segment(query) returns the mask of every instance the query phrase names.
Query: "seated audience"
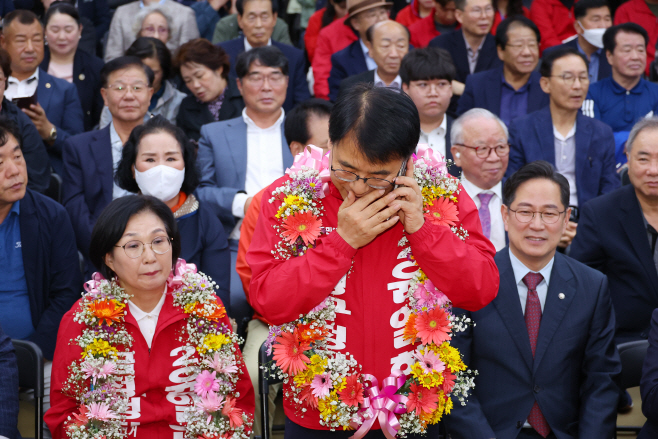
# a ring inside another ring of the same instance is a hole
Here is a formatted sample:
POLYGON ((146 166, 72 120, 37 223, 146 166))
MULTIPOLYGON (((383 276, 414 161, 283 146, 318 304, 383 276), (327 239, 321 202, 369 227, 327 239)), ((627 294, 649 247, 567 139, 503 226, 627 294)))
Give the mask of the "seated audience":
POLYGON ((542 52, 547 48, 562 44, 572 37, 576 35, 576 30, 574 26, 574 8, 575 0, 538 0, 532 2, 530 9, 530 18, 538 27, 543 38, 542 39, 540 49, 542 52))
MULTIPOLYGON (((122 148, 135 127, 142 124, 150 102, 154 75, 151 69, 135 57, 121 57, 108 62, 101 71, 102 93, 105 103, 112 115, 112 122, 102 130, 93 131, 69 138, 64 145, 63 203, 71 218, 75 232, 78 249, 86 259, 89 255, 91 235, 93 227, 104 208, 109 205, 112 200, 130 194, 125 190, 120 188, 113 180, 113 175, 121 158, 122 148)), ((94 272, 88 260, 86 267, 87 278, 94 272)))
POLYGON ((0 79, 0 116, 4 117, 11 120, 17 125, 19 138, 17 139, 21 145, 21 151, 26 163, 26 166, 29 177, 27 187, 37 192, 43 193, 50 185, 51 168, 50 161, 46 148, 36 128, 28 116, 19 108, 5 97, 5 91, 8 83, 8 79, 11 75, 11 60, 8 53, 4 49, 0 49, 0 68, 2 71, 2 76, 0 79))
POLYGON ((215 28, 220 19, 227 15, 232 5, 232 2, 227 0, 200 0, 193 3, 189 6, 195 11, 197 25, 201 38, 207 39, 208 41, 212 40, 215 28))
POLYGON ((626 145, 630 183, 610 193, 594 199, 581 207, 577 234, 569 251, 572 257, 600 271, 608 277, 612 299, 616 315, 616 344, 648 338, 652 312, 658 305, 658 253, 656 247, 658 220, 655 207, 658 203, 658 190, 655 186, 658 160, 658 118, 642 119, 632 130, 626 145))
MULTIPOLYGON (((333 66, 334 55, 345 49, 339 58, 347 58, 356 63, 357 71, 352 73, 358 73, 364 70, 370 70, 375 67, 373 61, 368 62, 366 54, 367 50, 364 43, 365 33, 369 27, 377 22, 387 20, 390 10, 393 3, 385 0, 347 0, 347 16, 323 28, 318 37, 316 49, 312 65, 314 80, 314 94, 316 98, 329 99, 329 79, 333 66)), ((348 76, 342 74, 341 79, 348 76)))
MULTIPOLYGON (((430 148, 439 153, 448 160, 455 162, 450 148, 450 139, 451 129, 454 119, 447 112, 452 96, 452 87, 451 83, 455 75, 455 69, 449 54, 444 49, 430 48, 412 50, 403 58, 399 73, 402 84, 402 90, 414 101, 420 117, 420 133, 419 144, 427 144, 430 148)), ((452 164, 448 169, 453 176, 459 177, 461 169, 452 164)))
POLYGON ((605 32, 603 40, 607 58, 612 67, 612 76, 599 81, 590 87, 587 97, 588 101, 584 106, 587 115, 592 116, 610 126, 615 134, 616 150, 616 163, 626 163, 626 158, 623 146, 634 124, 641 119, 658 113, 658 86, 642 78, 647 60, 647 55, 646 51, 648 39, 647 32, 641 27, 634 23, 624 23, 610 28, 605 32))
MULTIPOLYGON (((375 3, 364 6, 350 14, 349 22, 359 35, 359 39, 331 56, 331 69, 328 81, 329 89, 329 97, 331 101, 335 101, 342 81, 346 78, 376 69, 378 65, 370 53, 371 48, 368 44, 368 30, 377 23, 388 20, 389 9, 384 6, 379 6, 375 3)), ((394 33, 397 40, 400 34, 404 33, 407 42, 405 51, 408 49, 409 34, 405 27, 404 32, 398 32, 398 27, 392 24, 385 27, 394 33)), ((396 40, 395 46, 399 46, 396 40)))
POLYGON ((237 64, 238 86, 245 102, 245 108, 240 117, 224 121, 211 123, 202 127, 199 145, 198 161, 201 169, 201 185, 197 192, 201 203, 208 203, 217 207, 224 227, 228 235, 231 252, 231 316, 239 322, 245 317, 251 317, 252 313, 244 295, 235 267, 241 223, 255 194, 283 175, 286 169, 294 163, 283 130, 285 112, 282 108, 286 93, 288 69, 287 60, 277 48, 266 46, 253 49, 238 56, 237 64))
POLYGON ((435 0, 412 0, 410 4, 409 4, 399 11, 395 17, 395 21, 403 25, 408 28, 422 19, 433 15, 435 0))
POLYGON ((173 0, 138 0, 118 7, 113 16, 108 36, 104 58, 106 62, 123 55, 138 36, 139 26, 136 31, 134 27, 135 18, 143 8, 156 5, 171 17, 172 22, 168 31, 167 46, 171 51, 175 51, 178 47, 186 42, 199 37, 194 10, 173 0))
POLYGON ((231 68, 229 77, 234 81, 236 75, 235 66, 238 55, 255 47, 273 46, 279 49, 288 60, 289 72, 288 89, 283 107, 285 111, 290 111, 297 104, 311 97, 310 96, 305 70, 305 62, 303 52, 296 48, 272 40, 272 32, 277 14, 276 5, 276 0, 236 0, 236 7, 238 11, 238 23, 243 31, 244 36, 228 41, 219 44, 230 57, 230 64, 231 68))
POLYGON ((487 438, 608 438, 614 436, 619 392, 616 382, 621 371, 620 359, 614 344, 614 316, 606 276, 556 251, 557 245, 567 226, 569 215, 569 182, 547 162, 539 161, 526 165, 509 178, 504 185, 502 214, 509 240, 509 247, 499 251, 494 259, 501 275, 497 297, 481 311, 460 313, 477 323, 454 337, 453 344, 462 353, 464 362, 477 371, 474 390, 464 407, 456 400, 453 410, 445 419, 446 432, 454 439, 487 438))
POLYGON ((201 127, 212 122, 230 119, 240 116, 244 103, 235 81, 229 81, 229 57, 221 47, 215 46, 205 39, 195 39, 181 46, 175 57, 175 64, 185 84, 193 95, 185 97, 181 103, 176 122, 189 138, 195 141, 199 140, 201 127))
POLYGON ((120 188, 132 193, 154 196, 164 202, 172 211, 176 219, 181 237, 181 257, 189 263, 194 263, 200 271, 204 273, 217 283, 217 295, 228 309, 230 309, 229 285, 230 281, 230 257, 227 238, 221 223, 214 212, 204 203, 200 204, 193 193, 199 183, 200 177, 197 170, 195 145, 190 142, 181 129, 172 124, 161 116, 156 116, 143 124, 135 128, 122 149, 122 157, 115 174, 115 181, 120 188))
POLYGON ((651 321, 651 328, 649 334, 649 345, 644 362, 640 387, 642 398, 642 413, 647 419, 645 423, 637 437, 639 439, 650 439, 658 436, 658 408, 656 399, 657 391, 656 387, 657 383, 658 353, 656 350, 658 347, 658 310, 653 310, 651 321))
MULTIPOLYGON (((179 437, 185 434, 185 417, 181 416, 190 402, 190 394, 183 390, 195 387, 194 379, 181 383, 183 377, 189 377, 186 360, 194 353, 194 345, 203 355, 190 361, 213 361, 209 350, 215 351, 216 360, 223 353, 226 357, 221 358, 234 367, 235 374, 226 371, 217 375, 218 380, 228 376, 236 381, 223 381, 221 392, 226 392, 226 400, 219 392, 219 382, 207 389, 224 405, 224 411, 212 414, 215 420, 226 426, 230 397, 234 407, 253 417, 254 405, 253 390, 237 343, 232 345, 235 356, 227 355, 225 350, 194 342, 185 327, 194 324, 188 310, 175 303, 173 294, 166 294, 169 289, 168 278, 180 260, 181 242, 176 221, 169 207, 154 197, 131 195, 112 202, 99 218, 92 237, 92 261, 104 278, 117 282, 120 289, 131 298, 120 300, 122 307, 115 326, 128 333, 132 342, 121 357, 133 375, 128 379, 119 379, 119 386, 129 395, 125 429, 134 433, 123 433, 124 437, 149 438, 179 437), (235 398, 228 396, 226 388, 233 389, 235 398)), ((80 401, 75 397, 94 385, 91 379, 85 380, 74 391, 69 387, 72 376, 70 365, 75 362, 79 363, 83 350, 77 340, 81 335, 89 333, 90 328, 75 317, 80 313, 80 301, 63 318, 57 344, 56 359, 53 365, 53 407, 46 413, 45 420, 56 439, 68 437, 67 426, 74 417, 87 428, 95 418, 93 408, 88 412, 89 416, 79 415, 80 401)), ((220 306, 216 322, 219 328, 230 328, 231 324, 223 309, 221 302, 217 301, 220 306)), ((109 400, 99 406, 107 408, 117 402, 109 400)), ((230 417, 232 421, 243 421, 242 416, 230 417)), ((113 358, 98 353, 95 358, 113 358)), ((199 294, 193 286, 191 294, 199 294)), ((214 422, 209 428, 218 428, 214 422)), ((116 349, 116 341, 110 344, 116 349)))
POLYGON ((502 217, 500 213, 503 202, 502 187, 502 180, 508 167, 509 155, 508 130, 504 123, 494 114, 485 109, 476 108, 468 111, 454 121, 451 133, 451 149, 455 164, 461 168, 461 183, 464 188, 477 207, 484 235, 489 238, 498 252, 506 246, 506 235, 502 217))
POLYGON ((362 82, 371 83, 378 87, 385 87, 400 90, 402 85, 399 73, 401 61, 409 50, 409 30, 398 22, 389 20, 377 23, 370 27, 366 33, 366 45, 369 55, 376 62, 376 68, 354 75, 342 80, 337 91, 330 76, 330 97, 333 102, 341 95, 349 90, 354 85, 362 82))
POLYGON ((330 24, 344 17, 347 13, 346 0, 339 1, 335 0, 328 0, 326 7, 318 10, 310 17, 308 25, 304 34, 304 48, 308 56, 308 61, 312 64, 318 37, 321 30, 330 24))
MULTIPOLYGON (((86 16, 79 15, 80 29, 80 38, 77 38, 77 48, 92 56, 96 56, 99 41, 97 39, 97 34, 92 20, 86 16)), ((19 7, 16 9, 28 9, 35 13, 41 22, 45 24, 45 14, 51 5, 62 3, 65 3, 77 8, 76 5, 76 0, 36 0, 33 8, 25 8, 19 7)))
POLYGON ((74 232, 68 215, 62 206, 49 198, 26 188, 28 177, 16 125, 4 118, 0 122, 0 161, 2 168, 0 175, 0 231, 4 245, 1 250, 4 267, 0 276, 0 324, 11 338, 32 341, 39 346, 46 361, 44 365, 44 383, 45 387, 44 410, 50 406, 50 376, 58 329, 62 318, 78 298, 82 283, 74 232))
MULTIPOLYGON (((137 38, 144 37, 150 37, 155 38, 166 44, 168 43, 171 36, 171 30, 173 19, 167 12, 156 4, 142 9, 135 18, 134 26, 137 38)), ((173 52, 178 48, 172 48, 173 52)))
POLYGON ((100 92, 100 71, 105 63, 99 58, 89 54, 79 48, 78 43, 81 37, 82 27, 79 14, 75 7, 63 2, 57 2, 47 9, 44 19, 46 44, 43 60, 40 67, 54 77, 63 79, 76 86, 84 116, 84 130, 88 131, 98 124, 103 106, 103 102, 100 92))
POLYGON ((524 16, 530 19, 530 12, 524 5, 522 0, 493 0, 492 2, 495 12, 491 31, 492 35, 496 35, 498 27, 503 20, 516 16, 524 16))
POLYGON ((18 423, 19 403, 18 388, 19 390, 18 371, 16 358, 10 337, 3 331, 0 324, 0 439, 10 439, 19 437, 17 425, 18 423))
POLYGON ((412 46, 416 48, 423 48, 427 46, 432 39, 444 33, 450 32, 456 29, 459 24, 456 20, 455 15, 456 8, 454 0, 435 0, 433 13, 426 17, 409 26, 411 37, 410 41, 412 46))
POLYGON ((614 24, 617 25, 624 23, 635 23, 645 29, 648 35, 646 73, 649 74, 649 67, 655 58, 656 48, 656 44, 658 44, 658 21, 656 18, 658 12, 656 5, 653 1, 639 0, 629 0, 622 3, 616 10, 614 14, 614 24))
MULTIPOLYGON (((328 131, 329 118, 332 106, 328 101, 315 98, 300 104, 287 114, 284 124, 284 130, 286 139, 289 143, 291 153, 293 157, 302 152, 307 145, 313 145, 327 152, 329 136, 328 131)), ((251 242, 261 208, 261 201, 268 188, 264 188, 253 197, 240 228, 240 235, 236 266, 246 297, 249 302, 249 284, 251 280, 251 269, 246 261, 246 254, 251 242)), ((246 341, 242 351, 258 400, 259 396, 258 377, 258 355, 260 347, 267 337, 269 324, 261 315, 255 312, 253 318, 248 324, 246 341)), ((276 393, 271 391, 269 395, 269 407, 270 425, 273 425, 276 393)), ((256 436, 262 434, 260 425, 254 425, 254 432, 256 436)), ((256 418, 260 417, 260 405, 256 409, 256 418)))
MULTIPOLYGON (((89 19, 93 24, 96 34, 96 40, 99 44, 99 47, 109 29, 113 13, 108 6, 108 0, 95 0, 93 1, 76 1, 76 6, 81 16, 81 17, 89 19)), ((99 57, 102 50, 98 49, 99 57)))
POLYGON ((464 92, 459 100, 458 109, 458 114, 462 114, 472 108, 484 108, 499 116, 506 125, 516 118, 540 109, 548 105, 549 99, 539 84, 541 75, 536 70, 539 58, 539 50, 540 34, 535 24, 527 18, 521 15, 505 19, 500 25, 496 36, 497 54, 503 65, 494 69, 473 74, 467 78, 464 92))
MULTIPOLYGON (((217 23, 211 40, 214 45, 240 37, 242 33, 238 23, 237 15, 235 12, 220 19, 217 23)), ((288 25, 282 18, 277 17, 272 34, 272 39, 280 43, 287 44, 292 46, 292 42, 290 38, 290 33, 288 25)))
MULTIPOLYGON (((140 37, 126 50, 126 56, 132 56, 140 58, 154 73, 153 92, 147 114, 144 115, 144 121, 155 115, 161 115, 170 122, 175 123, 181 103, 188 96, 175 88, 171 80, 174 75, 170 51, 162 41, 152 37, 140 37)), ((100 129, 106 126, 112 121, 112 115, 108 107, 104 107, 100 123, 100 129)))
POLYGON ((603 35, 606 29, 612 26, 612 22, 610 8, 605 0, 579 0, 574 7, 574 14, 575 18, 574 27, 578 35, 574 38, 561 45, 555 46, 546 50, 544 54, 548 54, 550 50, 562 47, 570 47, 575 49, 586 56, 589 62, 589 72, 590 84, 593 84, 599 80, 609 77, 613 72, 606 56, 603 44, 603 35))
MULTIPOLYGON (((589 200, 618 188, 621 180, 616 172, 614 156, 614 140, 611 130, 606 124, 583 115, 580 109, 589 84, 586 57, 572 48, 555 49, 544 57, 540 70, 541 76, 541 87, 550 96, 550 104, 543 109, 517 119, 510 124, 510 162, 507 173, 509 177, 525 164, 538 160, 548 161, 568 180, 570 189, 569 206, 582 206, 589 200)), ((568 247, 576 232, 576 222, 570 220, 567 226, 567 232, 560 242, 559 247, 568 247)))
POLYGON ((465 83, 467 77, 471 74, 491 69, 500 66, 501 62, 496 53, 496 45, 494 36, 490 34, 494 13, 492 0, 455 0, 456 7, 455 16, 462 29, 440 35, 429 42, 430 47, 437 47, 447 50, 451 56, 457 72, 455 80, 461 83, 465 83))
POLYGON ((5 96, 10 100, 24 98, 21 102, 22 109, 31 119, 38 131, 49 154, 52 167, 57 174, 62 175, 62 148, 65 140, 70 136, 84 132, 84 119, 79 97, 75 86, 62 79, 56 78, 39 67, 44 57, 44 29, 35 14, 25 10, 17 10, 4 17, 1 44, 10 56, 12 74, 9 78, 5 96))

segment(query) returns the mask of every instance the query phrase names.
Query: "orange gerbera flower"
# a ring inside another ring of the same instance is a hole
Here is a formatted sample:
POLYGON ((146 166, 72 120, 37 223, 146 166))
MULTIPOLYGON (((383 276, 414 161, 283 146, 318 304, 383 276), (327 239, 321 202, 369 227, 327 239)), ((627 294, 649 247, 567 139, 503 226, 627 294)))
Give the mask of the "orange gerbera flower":
POLYGON ((287 217, 284 221, 283 226, 284 230, 281 235, 292 244, 294 244, 300 236, 306 245, 314 241, 320 234, 320 229, 322 226, 322 220, 318 218, 309 211, 296 214, 287 217))
POLYGON ((99 326, 105 321, 107 325, 111 326, 113 322, 119 322, 123 314, 123 310, 126 304, 118 303, 114 300, 110 300, 104 299, 105 300, 96 301, 91 304, 89 308, 93 314, 99 321, 99 326))
POLYGON ((450 340, 451 326, 447 313, 441 308, 436 308, 428 312, 424 312, 416 316, 415 328, 418 332, 418 336, 421 340, 422 344, 434 343, 439 346, 442 342, 450 340))
POLYGON ((293 333, 283 331, 281 336, 277 337, 274 346, 274 354, 273 358, 278 366, 286 373, 294 375, 306 369, 306 364, 310 363, 310 359, 303 353, 310 348, 310 344, 303 342, 299 339, 298 331, 296 328, 293 333))
POLYGON ((303 406, 312 409, 318 409, 318 398, 312 394, 313 390, 310 385, 306 385, 302 387, 299 398, 302 402, 303 406))
POLYGON ((311 328, 311 324, 301 324, 297 326, 299 338, 301 343, 311 343, 318 340, 321 340, 326 337, 327 333, 326 328, 321 328, 317 327, 311 328))
POLYGON ((429 220, 432 223, 438 225, 455 226, 458 219, 458 211, 456 205, 446 198, 441 197, 433 201, 433 204, 429 206, 428 212, 424 214, 425 218, 429 220))
POLYGON ((438 394, 436 393, 436 389, 429 389, 412 382, 406 405, 408 413, 409 412, 415 411, 419 417, 423 413, 431 413, 437 408, 438 400, 438 394))
POLYGON ((214 303, 216 307, 213 313, 209 314, 205 309, 203 304, 199 303, 196 304, 194 309, 192 313, 200 317, 204 317, 209 320, 213 320, 216 321, 226 316, 226 311, 224 305, 220 304, 215 300, 214 303))
POLYGON ((403 335, 403 339, 414 342, 417 337, 417 331, 415 327, 416 318, 416 314, 410 314, 404 329, 403 335))

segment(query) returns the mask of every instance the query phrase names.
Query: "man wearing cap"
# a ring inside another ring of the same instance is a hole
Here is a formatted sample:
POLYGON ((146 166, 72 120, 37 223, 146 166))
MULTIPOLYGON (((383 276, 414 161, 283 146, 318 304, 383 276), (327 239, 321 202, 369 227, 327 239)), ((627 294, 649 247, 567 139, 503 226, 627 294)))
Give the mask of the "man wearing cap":
POLYGON ((315 96, 327 100, 329 96, 330 84, 335 83, 336 94, 343 78, 377 68, 375 61, 368 54, 368 49, 365 44, 367 29, 374 24, 388 19, 392 3, 384 0, 347 0, 348 14, 341 25, 338 20, 322 30, 319 35, 316 51, 312 65, 315 83, 314 88, 315 96), (347 32, 358 35, 358 38, 341 36, 347 32), (328 41, 337 40, 333 44, 328 41))

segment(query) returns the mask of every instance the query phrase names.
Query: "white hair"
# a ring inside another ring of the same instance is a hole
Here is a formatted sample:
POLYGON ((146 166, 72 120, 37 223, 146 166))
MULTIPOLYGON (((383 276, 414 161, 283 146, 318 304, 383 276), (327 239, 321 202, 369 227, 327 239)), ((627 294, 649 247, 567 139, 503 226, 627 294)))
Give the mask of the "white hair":
POLYGON ((634 125, 630 132, 629 136, 626 142, 625 151, 630 154, 633 144, 636 138, 642 131, 647 130, 651 130, 658 129, 658 117, 649 117, 642 119, 634 125))
POLYGON ((477 118, 483 118, 493 120, 499 123, 504 133, 506 139, 508 139, 509 135, 507 127, 503 121, 499 117, 487 110, 482 108, 474 108, 469 110, 463 114, 453 122, 451 129, 450 137, 451 145, 460 144, 464 144, 463 126, 466 121, 477 118))
POLYGON ((159 4, 152 5, 143 7, 135 17, 135 20, 133 26, 133 30, 136 36, 140 33, 143 23, 147 16, 153 13, 158 13, 162 15, 166 20, 169 31, 170 36, 173 29, 172 28, 172 24, 173 20, 167 8, 159 4))

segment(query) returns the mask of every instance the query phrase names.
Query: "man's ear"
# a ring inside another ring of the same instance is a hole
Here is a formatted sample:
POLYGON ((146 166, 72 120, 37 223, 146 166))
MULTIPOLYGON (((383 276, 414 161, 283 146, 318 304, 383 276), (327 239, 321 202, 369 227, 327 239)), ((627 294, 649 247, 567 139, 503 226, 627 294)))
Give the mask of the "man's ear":
POLYGON ((408 92, 409 88, 408 84, 402 83, 402 91, 406 94, 408 95, 409 94, 408 92))
POLYGON ((450 149, 453 156, 453 160, 455 165, 459 167, 461 167, 461 156, 460 147, 456 146, 457 145, 452 145, 450 149))
POLYGON ((501 213, 502 219, 503 217, 505 231, 508 232, 508 208, 506 205, 502 204, 501 207, 501 213))
POLYGON ((105 87, 101 87, 100 91, 103 99, 104 103, 105 106, 109 107, 108 103, 107 94, 107 90, 105 87))
POLYGON ((550 85, 549 78, 542 76, 540 79, 540 86, 541 88, 545 93, 550 95, 550 85))
POLYGON ((291 153, 294 157, 298 154, 304 151, 305 147, 306 146, 301 143, 296 141, 292 141, 290 144, 290 149, 291 153))
POLYGON ((243 86, 240 78, 236 78, 236 83, 238 88, 241 95, 243 95, 243 86))

